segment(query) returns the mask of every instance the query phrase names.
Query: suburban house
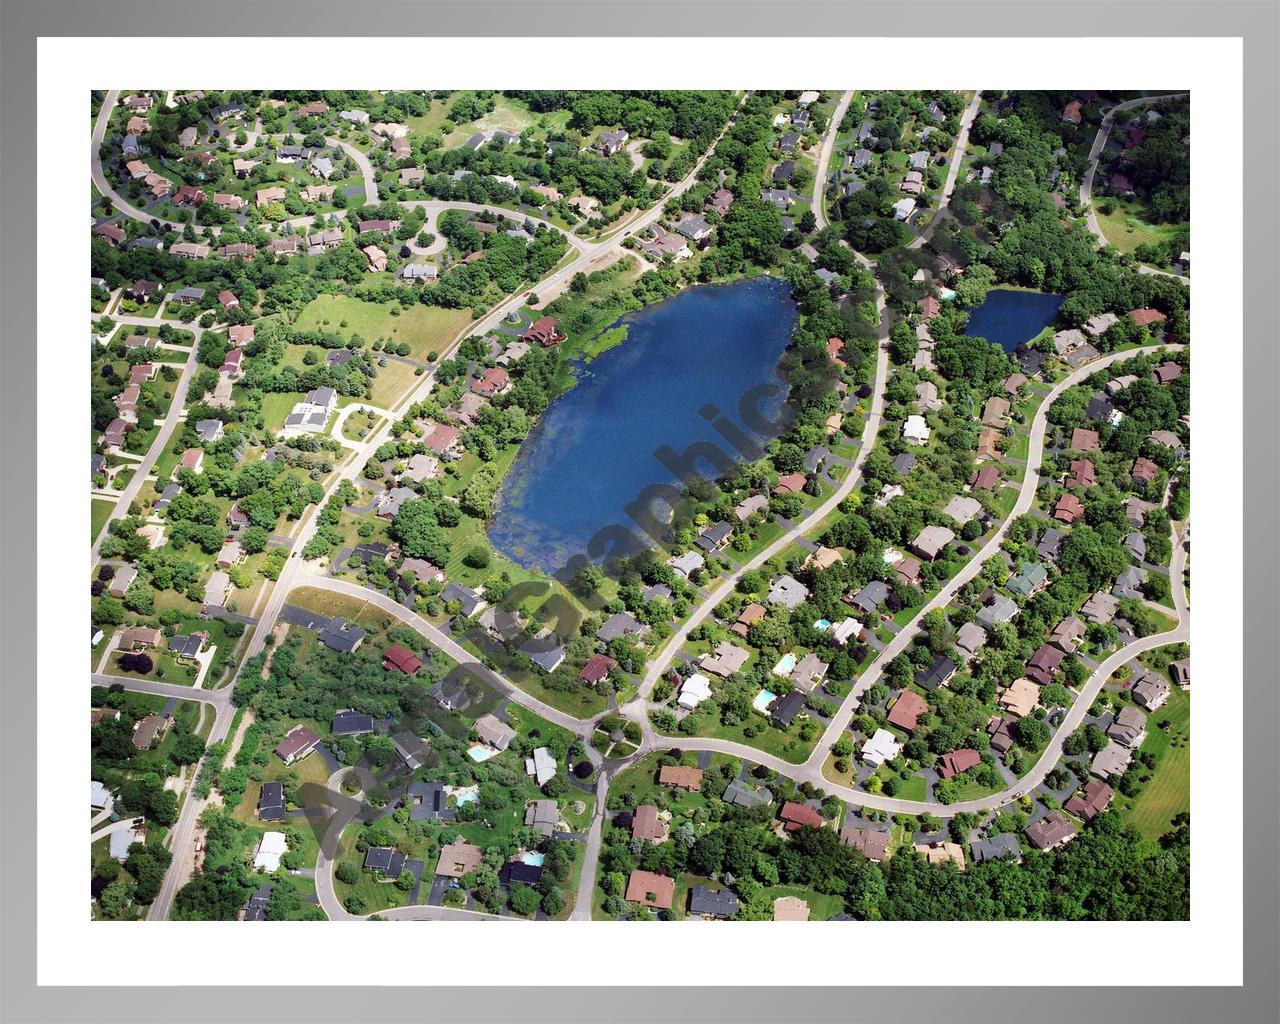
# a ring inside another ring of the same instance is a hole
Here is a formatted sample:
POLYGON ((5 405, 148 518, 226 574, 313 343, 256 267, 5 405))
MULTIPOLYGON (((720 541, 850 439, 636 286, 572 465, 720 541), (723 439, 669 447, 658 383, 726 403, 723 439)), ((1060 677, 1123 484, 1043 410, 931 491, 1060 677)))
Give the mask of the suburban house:
POLYGON ((1006 713, 1014 718, 1022 718, 1032 713, 1039 704, 1040 696, 1039 687, 1026 678, 1018 678, 999 695, 997 702, 1006 713))
POLYGON ((700 792, 703 771, 695 767, 672 765, 664 765, 660 768, 658 780, 661 785, 669 786, 673 788, 682 789, 692 792, 700 792))
POLYGON ((737 913, 739 909, 739 900, 736 894, 729 889, 713 890, 704 885, 696 885, 691 888, 689 894, 689 913, 693 916, 726 919, 737 913))
POLYGON ((648 871, 638 870, 632 871, 629 877, 624 898, 629 902, 638 903, 648 908, 669 910, 674 902, 675 879, 648 871))
POLYGON ((1021 846, 1016 836, 1011 833, 1001 833, 990 837, 973 841, 970 845, 970 855, 975 863, 1011 857, 1020 863, 1022 858, 1021 846))
POLYGON ((283 819, 285 812, 285 801, 282 781, 264 781, 261 786, 257 809, 257 815, 260 821, 278 821, 283 819))
POLYGON ((1117 713, 1107 733, 1110 738, 1130 749, 1136 749, 1141 746, 1146 737, 1146 715, 1137 707, 1126 705, 1117 713))
POLYGON ((1025 835, 1032 846, 1042 851, 1058 848, 1075 838, 1077 833, 1075 827, 1067 816, 1060 811, 1055 810, 1026 828, 1025 835))
POLYGON ((955 534, 948 528, 934 525, 923 528, 910 545, 911 551, 930 562, 934 561, 955 538, 955 534))
POLYGON ((897 741, 892 733, 885 729, 877 729, 875 733, 864 743, 860 753, 861 761, 876 767, 895 758, 901 751, 902 745, 897 741))
POLYGON ((888 855, 888 846, 891 839, 891 833, 874 829, 850 826, 845 826, 840 835, 841 842, 856 849, 869 860, 878 863, 883 861, 888 855))
POLYGON ((806 901, 798 897, 792 896, 785 896, 774 899, 774 921, 803 922, 810 920, 811 910, 806 901))
POLYGON ((935 691, 947 684, 957 671, 957 665, 949 658, 943 655, 938 655, 927 669, 917 670, 914 682, 923 689, 929 692, 935 691))
POLYGON ((483 848, 465 842, 459 839, 446 846, 442 847, 435 871, 437 876, 459 879, 480 867, 483 861, 483 848))
POLYGON ((543 347, 551 347, 564 340, 564 334, 558 331, 557 321, 554 317, 544 316, 536 320, 520 336, 520 340, 530 344, 537 344, 543 347))
POLYGON ((944 779, 950 779, 971 769, 982 763, 981 756, 976 749, 969 748, 962 748, 943 755, 940 762, 939 774, 944 779))
POLYGON ((965 861, 963 849, 959 844, 952 842, 938 841, 927 843, 916 843, 913 847, 916 852, 922 856, 929 865, 934 866, 952 864, 962 873, 965 869, 965 861))
POLYGON ((918 725, 918 721, 921 715, 928 714, 929 708, 925 701, 915 691, 903 689, 891 708, 886 718, 888 723, 907 732, 914 732, 918 725))
POLYGON ((1114 790, 1106 783, 1097 779, 1088 779, 1070 798, 1063 807, 1067 812, 1089 822, 1108 807, 1114 797, 1114 790))
POLYGON ((275 749, 275 753, 287 766, 301 760, 311 753, 320 739, 316 733, 302 726, 297 726, 289 732, 275 749))
POLYGON ((644 804, 636 807, 632 818, 631 835, 633 839, 641 839, 659 844, 667 839, 668 833, 666 822, 660 817, 660 813, 656 805, 644 804))

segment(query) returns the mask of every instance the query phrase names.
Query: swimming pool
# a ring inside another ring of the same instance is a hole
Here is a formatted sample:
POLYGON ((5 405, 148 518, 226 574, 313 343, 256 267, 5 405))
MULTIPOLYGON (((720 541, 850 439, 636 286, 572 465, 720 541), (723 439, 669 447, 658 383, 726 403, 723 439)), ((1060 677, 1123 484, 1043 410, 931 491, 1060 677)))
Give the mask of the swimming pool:
POLYGON ((825 618, 821 618, 813 623, 813 627, 820 632, 827 630, 831 624, 830 620, 825 618))
POLYGON ((757 694, 752 703, 753 708, 758 712, 762 714, 768 714, 768 707, 777 696, 767 689, 763 689, 757 694))
POLYGON ((519 858, 521 862, 531 866, 542 866, 545 859, 545 854, 538 852, 525 852, 519 858))
POLYGON ((458 791, 456 797, 456 802, 459 806, 473 802, 478 801, 478 788, 474 786, 458 791))
POLYGON ((795 667, 797 663, 797 657, 792 653, 786 653, 774 667, 772 673, 778 676, 785 677, 789 675, 795 667))
POLYGON ((497 755, 501 752, 484 744, 473 744, 468 749, 467 754, 474 762, 481 763, 497 755))

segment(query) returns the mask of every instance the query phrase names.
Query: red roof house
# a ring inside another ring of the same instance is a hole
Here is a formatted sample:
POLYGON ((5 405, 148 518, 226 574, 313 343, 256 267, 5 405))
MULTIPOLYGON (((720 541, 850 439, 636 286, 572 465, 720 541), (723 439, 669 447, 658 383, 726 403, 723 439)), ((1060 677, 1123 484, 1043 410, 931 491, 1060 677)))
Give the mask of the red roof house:
POLYGON ((977 751, 971 748, 963 748, 943 755, 939 772, 942 778, 949 779, 981 764, 981 756, 977 751))
POLYGON ((1053 518, 1068 525, 1072 524, 1084 514, 1084 505, 1075 495, 1065 494, 1057 502, 1053 511, 1053 518))
POLYGON ((928 707, 925 701, 912 690, 904 690, 891 708, 887 716, 887 721, 892 725, 909 732, 914 731, 917 726, 919 717, 928 712, 928 707))
POLYGON ((823 818, 819 812, 805 804, 788 801, 784 803, 779 813, 779 818, 783 823, 786 831, 795 831, 804 826, 818 828, 823 826, 823 818))
POLYGON ((383 661, 383 668, 387 670, 394 669, 408 675, 414 674, 421 668, 422 662, 415 654, 402 646, 395 643, 384 652, 383 661))

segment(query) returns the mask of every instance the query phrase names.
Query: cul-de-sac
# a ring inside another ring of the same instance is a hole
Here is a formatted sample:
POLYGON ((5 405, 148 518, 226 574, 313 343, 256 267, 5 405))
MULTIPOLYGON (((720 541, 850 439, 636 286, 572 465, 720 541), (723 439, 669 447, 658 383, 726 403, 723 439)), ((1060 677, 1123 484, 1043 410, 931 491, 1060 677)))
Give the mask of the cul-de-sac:
POLYGON ((709 921, 1189 919, 1190 898, 1190 100, 1179 90, 282 91, 133 89, 91 93, 90 912, 95 920, 709 921))

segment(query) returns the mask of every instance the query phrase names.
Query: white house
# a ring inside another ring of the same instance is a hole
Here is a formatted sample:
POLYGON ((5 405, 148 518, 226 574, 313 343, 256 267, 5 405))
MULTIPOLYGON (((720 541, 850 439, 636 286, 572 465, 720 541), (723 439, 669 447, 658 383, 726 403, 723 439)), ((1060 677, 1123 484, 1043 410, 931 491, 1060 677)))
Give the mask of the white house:
POLYGON ((876 767, 896 757, 902 749, 902 745, 898 743, 891 732, 885 729, 877 729, 873 736, 864 743, 861 753, 861 759, 865 762, 876 767))
POLYGON ((281 857, 288 849, 286 834, 282 832, 266 832, 263 836, 254 858, 253 867, 257 870, 268 873, 272 873, 279 869, 281 857))
POLYGON ((930 436, 930 429, 923 416, 917 415, 909 415, 904 424, 902 432, 904 439, 910 443, 918 445, 928 444, 930 436))
POLYGON ((678 700, 678 706, 684 709, 691 710, 711 695, 710 681, 707 676, 695 672, 683 683, 678 700))

